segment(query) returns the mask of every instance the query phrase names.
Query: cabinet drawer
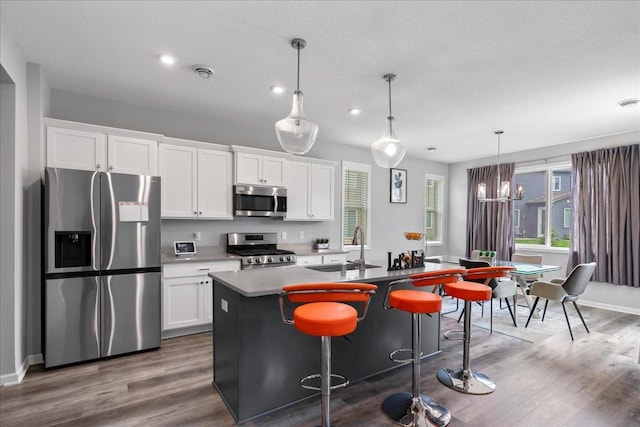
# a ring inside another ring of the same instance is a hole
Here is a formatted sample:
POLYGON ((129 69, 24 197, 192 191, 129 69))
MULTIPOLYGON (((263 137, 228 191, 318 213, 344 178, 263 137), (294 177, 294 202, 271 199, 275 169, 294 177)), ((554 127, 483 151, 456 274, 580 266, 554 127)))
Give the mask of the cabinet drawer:
POLYGON ((323 258, 323 264, 328 264, 345 263, 346 261, 346 254, 332 254, 328 255, 324 255, 323 258))
POLYGON ((225 260, 227 261, 207 262, 195 262, 166 265, 163 266, 163 278, 187 277, 192 276, 205 276, 210 272, 240 270, 240 260, 225 260))
POLYGON ((298 256, 296 265, 300 266, 315 265, 321 265, 323 262, 323 256, 321 255, 311 255, 309 256, 298 256))

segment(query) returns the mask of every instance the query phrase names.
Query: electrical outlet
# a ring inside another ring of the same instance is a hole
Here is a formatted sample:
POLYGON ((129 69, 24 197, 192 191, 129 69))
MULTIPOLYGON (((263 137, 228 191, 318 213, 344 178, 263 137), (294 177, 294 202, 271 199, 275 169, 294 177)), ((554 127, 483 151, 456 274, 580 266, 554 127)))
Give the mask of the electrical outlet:
POLYGON ((282 231, 281 234, 281 238, 282 240, 286 240, 287 239, 287 235, 286 231, 282 231))
POLYGON ((221 308, 224 312, 228 312, 228 301, 224 299, 221 298, 221 308))
POLYGON ((198 231, 193 233, 194 240, 199 241, 201 238, 201 233, 198 231))
POLYGON ((304 239, 304 231, 299 231, 299 238, 300 240, 304 239))

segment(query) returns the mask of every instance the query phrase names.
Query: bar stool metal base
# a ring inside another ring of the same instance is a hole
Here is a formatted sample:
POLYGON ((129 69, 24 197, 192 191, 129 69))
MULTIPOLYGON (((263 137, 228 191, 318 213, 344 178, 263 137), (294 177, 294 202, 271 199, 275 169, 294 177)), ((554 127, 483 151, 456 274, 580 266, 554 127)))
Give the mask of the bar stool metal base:
POLYGON ((430 397, 420 393, 419 398, 414 400, 411 393, 405 392, 399 392, 389 396, 383 401, 382 406, 383 410, 389 417, 405 427, 423 427, 432 426, 443 427, 449 424, 452 416, 446 407, 430 397))
POLYGON ((440 368, 437 374, 437 376, 441 383, 447 387, 460 392, 477 395, 489 394, 495 391, 496 386, 493 380, 484 374, 470 370, 461 369, 454 371, 450 369, 440 368))

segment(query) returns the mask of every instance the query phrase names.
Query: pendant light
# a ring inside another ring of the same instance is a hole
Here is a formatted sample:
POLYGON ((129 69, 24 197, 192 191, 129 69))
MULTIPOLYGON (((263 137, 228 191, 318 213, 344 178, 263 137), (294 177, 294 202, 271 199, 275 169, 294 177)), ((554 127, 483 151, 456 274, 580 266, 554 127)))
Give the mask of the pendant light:
POLYGON ((303 93, 299 90, 300 72, 300 50, 306 46, 306 41, 302 39, 296 38, 291 41, 291 46, 298 51, 297 76, 297 86, 293 96, 293 103, 291 111, 287 117, 275 123, 275 128, 277 137, 280 144, 285 151, 292 154, 306 154, 312 147, 318 135, 318 125, 306 119, 303 110, 303 93))
POLYGON ((371 145, 372 154, 375 161, 380 167, 387 168, 392 168, 398 165, 403 158, 406 150, 406 146, 401 141, 396 138, 393 128, 393 122, 394 118, 392 114, 391 103, 391 82, 396 78, 396 74, 387 74, 383 76, 384 80, 388 82, 389 90, 389 115, 386 124, 384 133, 382 137, 371 145))
MULTIPOLYGON (((477 189, 478 201, 483 202, 490 202, 494 201, 499 202, 506 202, 510 200, 510 181, 502 181, 500 173, 500 136, 505 132, 502 130, 497 130, 493 132, 498 136, 498 174, 496 186, 497 192, 497 198, 487 198, 487 188, 486 183, 479 183, 477 189)), ((522 184, 517 184, 516 197, 512 200, 520 200, 523 198, 524 188, 522 184)))

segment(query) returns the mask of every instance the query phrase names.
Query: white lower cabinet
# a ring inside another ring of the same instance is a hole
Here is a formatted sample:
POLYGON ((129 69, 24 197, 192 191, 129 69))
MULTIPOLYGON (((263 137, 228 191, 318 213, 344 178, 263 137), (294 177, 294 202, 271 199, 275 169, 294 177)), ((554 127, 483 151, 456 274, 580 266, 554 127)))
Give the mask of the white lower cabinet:
POLYGON ((208 324, 213 322, 213 280, 208 276, 209 272, 240 270, 240 261, 234 260, 230 261, 178 263, 163 266, 163 330, 168 330, 208 324))
POLYGON ((346 263, 346 254, 327 254, 325 255, 307 255, 297 256, 296 266, 305 266, 327 264, 346 263))

